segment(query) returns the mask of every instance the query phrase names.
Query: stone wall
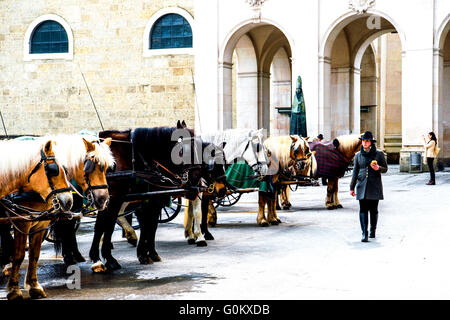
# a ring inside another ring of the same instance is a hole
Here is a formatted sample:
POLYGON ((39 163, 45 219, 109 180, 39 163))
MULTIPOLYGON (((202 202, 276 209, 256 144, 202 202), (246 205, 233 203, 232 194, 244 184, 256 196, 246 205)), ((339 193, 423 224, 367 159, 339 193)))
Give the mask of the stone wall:
POLYGON ((165 125, 172 126, 179 119, 184 119, 189 126, 194 126, 195 114, 195 99, 193 83, 194 59, 192 55, 170 55, 143 57, 143 42, 144 30, 149 19, 160 9, 172 6, 179 6, 194 16, 192 0, 119 1, 97 0, 45 1, 41 0, 25 1, 6 0, 0 2, 0 95, 0 107, 9 134, 16 135, 26 134, 71 133, 84 129, 99 131, 101 127, 82 76, 83 72, 105 129, 124 129, 142 126, 149 127, 165 125), (40 60, 24 61, 24 39, 27 28, 36 18, 49 13, 60 16, 70 25, 74 39, 74 55, 72 60, 40 60))

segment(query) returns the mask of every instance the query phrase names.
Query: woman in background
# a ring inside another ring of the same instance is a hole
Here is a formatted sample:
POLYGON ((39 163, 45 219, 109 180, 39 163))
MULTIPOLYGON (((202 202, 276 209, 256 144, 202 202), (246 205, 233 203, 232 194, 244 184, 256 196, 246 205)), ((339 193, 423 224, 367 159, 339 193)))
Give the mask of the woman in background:
POLYGON ((424 139, 425 155, 427 159, 427 164, 429 168, 430 174, 430 180, 425 184, 430 185, 435 185, 435 175, 434 164, 434 160, 436 156, 436 152, 437 140, 436 136, 434 132, 429 132, 426 139, 425 135, 422 135, 423 139, 424 139))

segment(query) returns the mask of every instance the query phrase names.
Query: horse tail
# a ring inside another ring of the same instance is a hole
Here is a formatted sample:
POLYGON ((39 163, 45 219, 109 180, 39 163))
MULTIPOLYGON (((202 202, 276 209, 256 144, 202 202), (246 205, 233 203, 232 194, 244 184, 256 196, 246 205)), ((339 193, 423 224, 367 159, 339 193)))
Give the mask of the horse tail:
POLYGON ((61 222, 57 221, 49 230, 50 237, 52 238, 54 246, 56 256, 60 255, 62 252, 62 242, 63 238, 64 228, 63 224, 61 222))

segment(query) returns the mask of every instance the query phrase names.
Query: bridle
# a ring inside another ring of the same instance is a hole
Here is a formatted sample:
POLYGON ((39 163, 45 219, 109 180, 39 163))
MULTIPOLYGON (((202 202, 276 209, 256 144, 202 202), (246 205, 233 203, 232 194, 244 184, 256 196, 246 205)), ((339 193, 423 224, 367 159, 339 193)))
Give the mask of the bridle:
MULTIPOLYGON (((259 161, 258 157, 253 147, 253 140, 259 137, 255 136, 251 136, 252 132, 249 132, 248 141, 241 155, 241 158, 244 158, 244 155, 251 144, 252 148, 253 154, 255 157, 256 161, 254 164, 250 165, 251 169, 256 173, 257 173, 257 179, 262 179, 261 168, 263 165, 263 163, 259 161)), ((264 151, 264 146, 263 144, 259 144, 262 146, 262 147, 264 151)))
POLYGON ((98 164, 95 160, 94 156, 92 153, 87 155, 85 160, 84 163, 84 178, 87 185, 88 186, 86 190, 84 191, 87 195, 88 204, 91 206, 94 204, 94 197, 93 190, 105 189, 109 189, 107 184, 97 185, 91 185, 90 179, 89 176, 95 169, 96 165, 99 165, 102 172, 104 171, 104 165, 102 164, 98 164))
POLYGON ((56 189, 51 179, 53 177, 57 177, 60 173, 59 167, 56 161, 55 156, 46 156, 43 150, 41 148, 41 159, 36 165, 31 172, 28 177, 28 182, 30 182, 31 176, 38 171, 42 164, 44 164, 45 173, 47 178, 48 183, 51 189, 51 191, 44 200, 47 202, 51 196, 52 198, 52 204, 55 211, 61 210, 61 206, 59 200, 56 196, 57 194, 70 191, 73 189, 70 187, 56 189), (49 160, 54 162, 48 163, 49 160))
MULTIPOLYGON (((300 147, 295 148, 296 141, 293 141, 291 145, 291 151, 293 152, 294 156, 295 157, 291 160, 294 160, 296 166, 299 171, 303 170, 305 167, 305 161, 308 160, 308 157, 298 158, 297 157, 300 147)), ((310 150, 305 139, 302 138, 304 137, 300 137, 304 142, 306 146, 306 150, 305 148, 304 153, 306 155, 308 155, 310 154, 310 150)))

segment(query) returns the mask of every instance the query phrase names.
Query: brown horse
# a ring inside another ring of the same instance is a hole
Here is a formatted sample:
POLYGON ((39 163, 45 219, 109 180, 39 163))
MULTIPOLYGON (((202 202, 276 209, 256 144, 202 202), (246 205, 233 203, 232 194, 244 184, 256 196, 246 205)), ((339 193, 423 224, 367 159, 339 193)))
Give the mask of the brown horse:
MULTIPOLYGON (((111 142, 111 138, 101 143, 94 137, 84 138, 80 135, 74 135, 68 136, 63 135, 51 137, 59 146, 59 157, 63 159, 69 180, 73 178, 86 194, 92 193, 93 202, 98 209, 104 209, 109 198, 105 175, 107 168, 112 166, 114 162, 109 146, 111 142)), ((37 264, 45 231, 51 222, 50 220, 32 222, 22 221, 15 222, 14 239, 14 249, 12 257, 12 264, 8 286, 8 293, 7 297, 9 300, 22 299, 22 293, 18 285, 20 267, 25 255, 25 249, 28 237, 29 245, 28 253, 29 257, 29 263, 25 280, 25 287, 29 292, 31 299, 45 298, 46 294, 40 285, 37 278, 37 264)), ((48 202, 38 201, 28 198, 23 198, 19 203, 36 211, 43 211, 48 210, 51 206, 48 202)))
MULTIPOLYGON (((334 147, 340 152, 344 159, 345 163, 350 164, 355 154, 360 150, 361 144, 360 135, 343 135, 334 139, 333 142, 334 147)), ((339 176, 327 176, 327 192, 325 204, 326 208, 330 210, 339 208, 343 208, 343 207, 338 198, 338 186, 339 176)), ((287 209, 291 206, 289 198, 289 189, 286 185, 282 190, 280 197, 281 206, 285 209, 287 209)))
POLYGON ((303 138, 296 135, 288 136, 270 137, 263 143, 268 151, 271 162, 269 171, 273 173, 270 176, 274 191, 270 192, 259 191, 258 198, 259 209, 258 211, 257 222, 259 226, 278 225, 281 221, 276 214, 276 199, 279 186, 278 181, 281 174, 286 171, 292 171, 294 166, 298 168, 297 173, 304 176, 313 177, 316 173, 316 162, 314 154, 309 151, 308 138, 303 138), (267 219, 264 212, 266 204, 268 209, 267 219))

